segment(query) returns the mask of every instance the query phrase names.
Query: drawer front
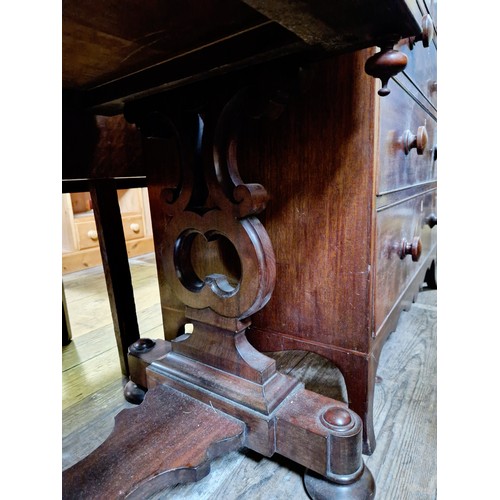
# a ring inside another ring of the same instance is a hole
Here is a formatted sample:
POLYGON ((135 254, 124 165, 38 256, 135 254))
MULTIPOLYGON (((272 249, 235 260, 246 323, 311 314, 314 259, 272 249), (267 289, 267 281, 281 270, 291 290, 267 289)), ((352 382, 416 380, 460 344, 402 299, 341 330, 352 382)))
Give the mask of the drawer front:
POLYGON ((428 47, 424 47, 422 40, 411 45, 409 38, 401 39, 394 48, 404 53, 408 58, 408 62, 404 72, 407 77, 412 81, 414 86, 418 89, 425 99, 420 97, 423 101, 428 100, 436 110, 437 108, 437 34, 433 25, 429 30, 431 38, 428 44, 428 47))
MULTIPOLYGON (((95 247, 99 245, 98 237, 95 220, 93 219, 79 220, 75 221, 75 224, 78 236, 79 244, 79 249, 83 249, 95 247)), ((123 228, 125 240, 130 240, 144 237, 144 222, 141 215, 129 215, 122 217, 123 228)))
POLYGON ((377 189, 377 194, 394 191, 417 184, 435 180, 437 172, 436 160, 437 156, 436 120, 422 109, 417 102, 413 99, 398 85, 393 85, 390 95, 380 100, 379 159, 379 173, 377 189), (411 137, 419 135, 419 127, 424 127, 427 135, 427 145, 419 152, 416 147, 409 150, 404 147, 409 144, 411 137))
POLYGON ((379 330, 381 326, 402 293, 411 282, 436 243, 437 228, 432 221, 432 213, 437 217, 436 198, 436 191, 433 190, 382 209, 377 214, 377 244, 375 294, 375 333, 379 330), (413 261, 412 250, 407 246, 416 243, 415 238, 419 238, 421 246, 421 251, 419 261, 413 261), (404 254, 403 247, 409 253, 402 258, 404 254))
POLYGON ((430 191, 432 192, 427 193, 421 197, 419 207, 421 215, 420 220, 420 236, 422 244, 422 254, 420 262, 424 262, 432 249, 437 243, 437 190, 430 191))
POLYGON ((414 85, 433 106, 437 110, 437 52, 436 47, 432 41, 426 49, 421 42, 416 43, 412 49, 410 49, 406 39, 400 41, 399 45, 395 46, 395 49, 399 50, 407 55, 408 59, 408 63, 404 71, 407 77, 412 81, 414 85))
POLYGON ((78 237, 78 245, 79 249, 83 249, 95 247, 99 245, 98 236, 95 222, 93 218, 89 219, 83 220, 76 220, 75 223, 76 230, 78 237))

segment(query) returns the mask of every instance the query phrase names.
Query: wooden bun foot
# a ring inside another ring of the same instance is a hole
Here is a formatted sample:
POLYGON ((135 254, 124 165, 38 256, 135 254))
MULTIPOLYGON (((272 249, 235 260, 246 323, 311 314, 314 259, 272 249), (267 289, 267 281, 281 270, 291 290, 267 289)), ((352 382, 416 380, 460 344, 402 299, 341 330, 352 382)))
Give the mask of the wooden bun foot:
POLYGON ((145 389, 139 386, 130 380, 125 386, 124 391, 124 396, 126 400, 130 403, 138 405, 142 403, 144 399, 146 393, 145 389))
POLYGON ((355 482, 348 484, 343 484, 335 483, 320 475, 307 469, 304 476, 304 485, 307 493, 312 500, 363 500, 374 499, 376 489, 373 477, 369 469, 365 466, 362 474, 355 482))

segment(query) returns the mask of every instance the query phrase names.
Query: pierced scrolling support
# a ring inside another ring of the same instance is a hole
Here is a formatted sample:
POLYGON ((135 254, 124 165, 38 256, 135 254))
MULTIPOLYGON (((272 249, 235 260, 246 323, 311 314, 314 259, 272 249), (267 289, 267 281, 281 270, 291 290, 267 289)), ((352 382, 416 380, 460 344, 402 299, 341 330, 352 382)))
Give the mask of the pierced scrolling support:
POLYGON ((270 298, 275 283, 275 261, 271 243, 266 231, 255 216, 265 208, 268 194, 262 185, 244 183, 239 174, 237 163, 237 143, 239 124, 251 111, 249 106, 254 100, 250 89, 246 88, 237 93, 227 104, 212 101, 187 109, 157 110, 148 113, 139 119, 138 123, 143 133, 147 164, 154 180, 150 188, 150 195, 160 213, 155 215, 162 219, 155 227, 161 259, 161 273, 170 290, 185 307, 187 318, 220 325, 221 321, 237 325, 264 306, 270 298))
MULTIPOLYGON (((136 420, 135 409, 164 443, 173 443, 171 456, 161 464, 137 473, 132 484, 116 491, 111 488, 101 493, 118 498, 150 493, 167 484, 197 480, 209 471, 209 462, 216 454, 210 450, 220 449, 221 427, 225 427, 229 445, 224 453, 244 446, 269 457, 278 452, 307 468, 305 486, 311 498, 374 498, 374 481, 362 458, 362 421, 346 404, 306 390, 300 382, 277 371, 275 361, 254 349, 245 338, 251 315, 266 305, 272 294, 276 277, 275 257, 268 234, 256 215, 264 210, 269 197, 263 185, 244 183, 238 170, 238 140, 243 120, 279 117, 289 91, 262 92, 255 86, 247 85, 228 96, 228 86, 203 94, 191 93, 188 98, 183 94, 129 108, 127 117, 138 125, 144 138, 143 145, 149 180, 149 190, 161 295, 174 296, 185 312, 185 320, 193 323, 193 333, 181 335, 170 342, 163 340, 149 341, 146 349, 130 347, 131 382, 147 388, 144 403, 120 417, 120 425, 102 448, 97 449, 85 462, 85 477, 96 477, 103 468, 109 478, 109 455, 124 447, 124 420, 136 420), (175 405, 199 407, 195 413, 186 416, 171 409, 165 415, 177 414, 175 428, 158 417, 162 405, 151 401, 168 395, 175 405), (204 429, 203 439, 184 441, 175 439, 176 429, 185 427, 183 419, 197 429, 204 429), (200 458, 196 465, 187 460, 183 467, 178 465, 186 446, 197 451, 200 458), (209 422, 202 416, 208 409, 223 417, 218 423, 209 422), (148 408, 154 408, 155 418, 151 420, 148 408)), ((73 467, 67 475, 66 497, 79 498, 75 495, 78 472, 73 467)), ((121 456, 120 469, 133 459, 121 456)), ((153 449, 153 439, 146 444, 153 449)))

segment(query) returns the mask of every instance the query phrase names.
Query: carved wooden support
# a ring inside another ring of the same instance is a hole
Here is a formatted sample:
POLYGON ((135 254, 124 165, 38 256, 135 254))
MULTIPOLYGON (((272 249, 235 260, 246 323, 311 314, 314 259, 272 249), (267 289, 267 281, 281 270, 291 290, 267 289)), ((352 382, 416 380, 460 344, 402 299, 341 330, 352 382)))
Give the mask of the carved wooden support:
MULTIPOLYGON (((245 337, 251 315, 265 306, 272 294, 276 277, 275 257, 268 234, 256 216, 265 208, 269 196, 262 185, 243 183, 238 170, 238 132, 243 121, 257 117, 276 117, 282 109, 281 94, 263 95, 249 85, 229 96, 226 88, 196 102, 179 100, 158 101, 150 108, 138 108, 127 116, 137 123, 144 137, 144 151, 151 182, 149 186, 159 277, 162 289, 185 307, 184 323, 192 323, 193 331, 172 341, 140 339, 129 350, 132 383, 148 389, 144 405, 167 387, 177 398, 165 403, 171 414, 176 405, 200 405, 200 411, 210 408, 224 421, 210 424, 205 440, 198 443, 172 441, 174 456, 187 446, 193 446, 205 458, 220 439, 219 427, 233 421, 243 426, 240 444, 267 456, 280 453, 320 475, 332 498, 343 494, 346 485, 358 485, 349 489, 352 498, 370 498, 375 486, 366 482, 367 471, 362 460, 362 421, 346 404, 306 390, 297 380, 277 372, 275 362, 252 347, 245 337), (359 487, 361 477, 365 486, 359 487)), ((196 474, 185 473, 200 467, 187 460, 176 476, 169 462, 158 465, 155 475, 164 467, 172 481, 197 480, 196 474)), ((106 460, 97 449, 94 457, 85 463, 86 477, 98 482, 101 473, 108 477, 113 473, 97 471, 106 460)), ((156 419, 158 439, 170 445, 171 428, 156 419)), ((193 417, 185 418, 177 411, 176 424, 187 429, 185 422, 193 422, 193 417)), ((115 431, 112 439, 124 446, 123 429, 115 431)), ((156 481, 146 480, 148 494, 156 481)), ((231 431, 233 444, 241 434, 231 431)), ((140 481, 136 478, 132 488, 138 491, 140 481)), ((193 425, 206 425, 197 416, 193 425)), ((125 462, 134 462, 135 458, 122 457, 125 462)), ((105 443, 102 453, 111 450, 105 443)), ((149 410, 143 416, 149 423, 149 410)))

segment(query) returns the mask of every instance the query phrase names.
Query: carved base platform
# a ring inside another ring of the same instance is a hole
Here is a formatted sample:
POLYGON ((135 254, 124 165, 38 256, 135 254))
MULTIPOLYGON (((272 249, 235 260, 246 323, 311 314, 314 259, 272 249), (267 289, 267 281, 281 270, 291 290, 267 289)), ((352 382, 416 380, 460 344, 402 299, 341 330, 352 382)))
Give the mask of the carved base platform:
MULTIPOLYGON (((131 347, 128 357, 135 369, 132 376, 147 383, 147 391, 143 403, 136 408, 124 410, 116 418, 115 428, 109 438, 89 456, 63 473, 63 499, 123 498, 144 498, 175 484, 196 481, 208 474, 211 460, 224 454, 245 447, 269 457, 276 453, 296 461, 321 479, 310 485, 311 479, 306 479, 306 487, 312 498, 323 498, 315 490, 328 491, 328 498, 345 498, 345 492, 355 492, 354 498, 374 498, 374 483, 362 460, 362 423, 360 418, 343 403, 306 390, 300 382, 276 371, 274 361, 256 351, 242 338, 236 337, 234 353, 239 352, 243 373, 246 365, 244 358, 253 358, 252 363, 262 368, 260 375, 247 373, 245 378, 228 371, 224 372, 180 353, 178 344, 191 352, 196 343, 196 334, 191 342, 188 336, 173 343, 161 340, 151 341, 140 355, 131 347)), ((205 338, 206 332, 200 324, 200 338, 205 338)), ((227 355, 229 340, 225 358, 231 360, 233 356, 227 355)))

